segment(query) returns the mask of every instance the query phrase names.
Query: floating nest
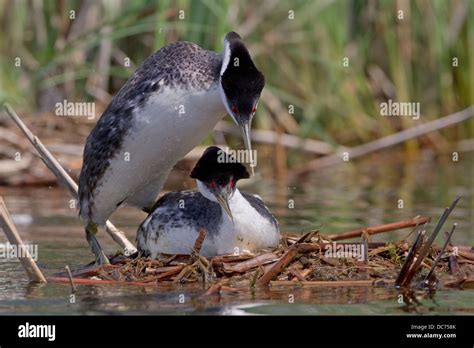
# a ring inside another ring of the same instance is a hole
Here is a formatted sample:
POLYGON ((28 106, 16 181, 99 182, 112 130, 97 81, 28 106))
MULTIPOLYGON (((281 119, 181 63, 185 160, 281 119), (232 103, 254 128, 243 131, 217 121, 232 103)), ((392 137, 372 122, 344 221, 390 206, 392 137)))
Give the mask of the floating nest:
MULTIPOLYGON (((49 278, 48 281, 65 282, 76 284, 124 284, 146 286, 165 284, 204 284, 207 288, 207 295, 226 290, 248 288, 259 286, 377 286, 422 287, 432 289, 443 287, 472 287, 474 283, 474 248, 465 246, 452 246, 448 239, 443 247, 433 245, 429 238, 425 238, 424 231, 419 231, 421 226, 417 224, 411 235, 418 230, 415 242, 411 243, 406 239, 393 243, 374 243, 369 241, 369 234, 387 229, 386 225, 359 230, 362 240, 344 243, 337 241, 354 233, 325 236, 316 231, 300 236, 284 234, 277 248, 253 254, 226 255, 206 258, 198 254, 207 232, 202 230, 190 255, 165 255, 158 260, 136 256, 127 257, 119 254, 111 258, 111 264, 103 266, 90 265, 71 274, 64 272, 49 278)), ((421 217, 410 220, 413 226, 421 217)))

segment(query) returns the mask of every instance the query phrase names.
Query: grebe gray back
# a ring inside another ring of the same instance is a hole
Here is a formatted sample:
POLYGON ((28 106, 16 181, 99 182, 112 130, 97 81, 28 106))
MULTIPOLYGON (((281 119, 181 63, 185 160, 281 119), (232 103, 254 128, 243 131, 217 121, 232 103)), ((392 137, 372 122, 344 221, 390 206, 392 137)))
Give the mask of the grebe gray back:
POLYGON ((138 207, 149 212, 170 171, 178 160, 200 143, 227 111, 241 129, 246 147, 251 153, 250 127, 264 83, 264 76, 255 66, 246 47, 238 34, 231 32, 226 35, 223 55, 208 51, 191 42, 178 42, 164 47, 144 61, 113 99, 87 138, 83 156, 83 165, 79 180, 79 201, 80 215, 86 227, 86 236, 98 263, 108 262, 95 236, 98 226, 102 226, 113 212, 124 204, 138 207))

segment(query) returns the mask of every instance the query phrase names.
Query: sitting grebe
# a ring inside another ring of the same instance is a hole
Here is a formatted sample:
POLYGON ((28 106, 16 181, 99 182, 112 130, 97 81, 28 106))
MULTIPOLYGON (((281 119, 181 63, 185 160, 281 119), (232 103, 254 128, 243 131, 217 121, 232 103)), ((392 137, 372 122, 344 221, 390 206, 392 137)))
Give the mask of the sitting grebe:
POLYGON ((198 191, 187 191, 171 192, 163 196, 157 201, 150 214, 139 227, 137 235, 137 244, 139 252, 143 255, 155 258, 161 254, 190 254, 201 229, 205 229, 208 232, 201 249, 201 255, 208 256, 255 251, 264 248, 277 247, 280 236, 278 222, 259 196, 250 193, 242 192, 236 187, 238 180, 248 178, 249 174, 244 165, 235 161, 234 157, 226 153, 218 147, 213 146, 206 149, 189 176, 196 179, 198 191))

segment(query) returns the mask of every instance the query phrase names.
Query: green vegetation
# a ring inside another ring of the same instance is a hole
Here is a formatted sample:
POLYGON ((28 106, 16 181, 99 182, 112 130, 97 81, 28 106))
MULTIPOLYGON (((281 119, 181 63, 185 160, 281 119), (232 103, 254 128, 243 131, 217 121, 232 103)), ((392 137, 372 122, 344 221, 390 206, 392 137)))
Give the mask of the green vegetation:
MULTIPOLYGON (((221 51, 226 32, 233 30, 241 33, 267 80, 266 92, 256 118, 256 127, 270 129, 280 128, 289 133, 320 139, 334 144, 357 145, 420 123, 408 117, 381 118, 379 103, 391 99, 404 102, 419 102, 421 106, 421 121, 428 121, 460 110, 474 103, 474 3, 470 1, 419 0, 413 1, 330 1, 296 0, 240 1, 198 0, 129 1, 109 0, 85 2, 72 0, 56 1, 0 0, 1 31, 0 36, 0 102, 8 101, 15 107, 22 105, 26 111, 53 110, 55 102, 64 100, 94 100, 106 104, 140 63, 154 51, 167 43, 179 40, 193 41, 209 49, 221 51), (294 115, 288 112, 289 105, 294 105, 294 115), (348 58, 349 67, 343 65, 344 57, 348 58), (21 66, 15 66, 17 56, 21 61, 21 66), (458 66, 452 66, 456 57, 458 66), (126 67, 127 57, 131 63, 126 67)), ((474 121, 442 131, 442 136, 451 141, 473 136, 474 121)), ((407 148, 416 149, 418 142, 410 142, 407 148)))

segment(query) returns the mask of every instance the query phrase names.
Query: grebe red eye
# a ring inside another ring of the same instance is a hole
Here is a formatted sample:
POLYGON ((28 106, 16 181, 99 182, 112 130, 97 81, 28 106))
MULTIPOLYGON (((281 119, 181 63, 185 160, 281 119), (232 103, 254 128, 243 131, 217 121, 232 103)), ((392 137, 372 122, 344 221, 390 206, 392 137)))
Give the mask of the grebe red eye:
POLYGON ((254 106, 252 110, 253 115, 256 111, 256 106, 254 106))
POLYGON ((237 108, 235 105, 231 107, 233 108, 231 109, 233 113, 237 113, 237 108))
POLYGON ((210 183, 210 187, 213 189, 217 188, 216 187, 216 182, 215 181, 211 181, 210 183))

